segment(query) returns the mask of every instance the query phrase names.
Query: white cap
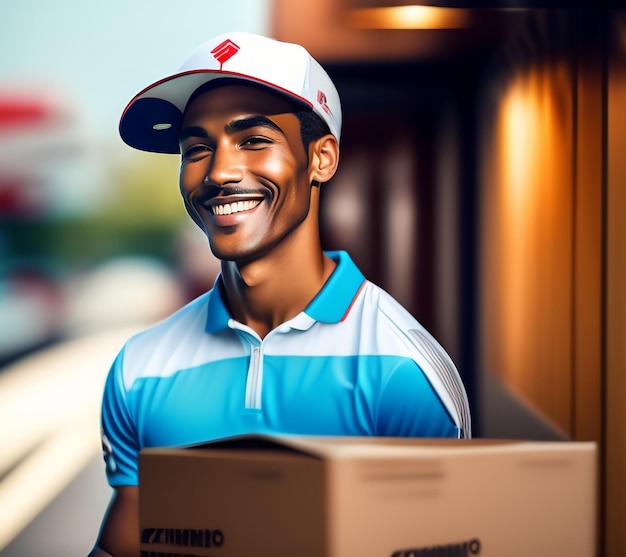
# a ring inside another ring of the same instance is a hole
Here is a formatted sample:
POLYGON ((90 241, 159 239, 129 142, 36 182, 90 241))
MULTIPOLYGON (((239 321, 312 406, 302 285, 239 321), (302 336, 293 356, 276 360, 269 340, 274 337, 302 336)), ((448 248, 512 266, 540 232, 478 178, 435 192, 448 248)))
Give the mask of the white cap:
POLYGON ((193 92, 199 87, 210 81, 222 78, 230 78, 259 84, 291 98, 310 108, 326 122, 332 134, 339 140, 341 127, 341 107, 338 93, 329 76, 319 63, 300 45, 283 42, 250 33, 233 32, 220 35, 196 49, 177 72, 147 87, 132 99, 123 112, 119 128, 122 139, 130 146, 145 151, 168 153, 179 153, 179 133, 185 108, 193 92))

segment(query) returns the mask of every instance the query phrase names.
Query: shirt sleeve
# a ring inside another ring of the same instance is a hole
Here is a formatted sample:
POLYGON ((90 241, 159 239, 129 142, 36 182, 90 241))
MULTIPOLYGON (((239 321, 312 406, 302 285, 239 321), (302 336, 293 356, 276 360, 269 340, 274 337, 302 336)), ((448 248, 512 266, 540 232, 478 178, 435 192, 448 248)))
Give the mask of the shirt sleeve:
POLYGON ((113 487, 128 485, 138 485, 138 472, 139 446, 135 421, 128 406, 127 390, 125 385, 123 369, 124 361, 124 350, 122 350, 113 363, 106 380, 103 397, 101 419, 103 452, 108 483, 113 487))
POLYGON ((448 437, 455 438, 459 437, 458 428, 439 397, 418 365, 412 359, 406 359, 397 365, 387 380, 380 395, 377 416, 376 435, 383 436, 422 437, 448 437))

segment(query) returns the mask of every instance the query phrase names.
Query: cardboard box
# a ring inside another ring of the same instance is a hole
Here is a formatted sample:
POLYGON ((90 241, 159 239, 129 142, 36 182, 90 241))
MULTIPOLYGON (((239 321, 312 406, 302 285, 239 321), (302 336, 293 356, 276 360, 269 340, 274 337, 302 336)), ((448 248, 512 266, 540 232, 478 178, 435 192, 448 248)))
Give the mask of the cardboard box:
POLYGON ((589 557, 594 555, 596 510, 596 447, 594 443, 339 437, 301 437, 250 435, 180 449, 145 449, 140 456, 140 520, 143 556, 282 557, 493 557, 589 557))

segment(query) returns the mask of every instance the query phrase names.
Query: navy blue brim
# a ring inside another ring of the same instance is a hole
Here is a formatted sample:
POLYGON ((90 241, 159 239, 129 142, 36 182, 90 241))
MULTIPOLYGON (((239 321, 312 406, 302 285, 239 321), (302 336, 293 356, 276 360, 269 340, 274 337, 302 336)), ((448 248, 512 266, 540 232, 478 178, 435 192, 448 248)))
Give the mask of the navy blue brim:
POLYGON ((123 141, 130 146, 137 149, 150 152, 176 154, 180 153, 179 140, 180 129, 182 124, 183 114, 176 106, 166 100, 155 98, 141 98, 135 100, 127 109, 123 115, 119 127, 120 135, 123 141))

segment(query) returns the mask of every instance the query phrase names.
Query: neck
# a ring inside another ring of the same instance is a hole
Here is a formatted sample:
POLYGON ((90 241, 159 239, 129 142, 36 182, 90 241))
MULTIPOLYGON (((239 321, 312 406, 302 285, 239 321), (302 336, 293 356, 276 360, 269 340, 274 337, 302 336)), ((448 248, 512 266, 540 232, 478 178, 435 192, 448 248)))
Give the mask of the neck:
POLYGON ((335 263, 323 254, 319 241, 320 237, 316 236, 303 245, 303 241, 284 242, 265 257, 246 263, 227 261, 222 262, 222 273, 226 301, 232 317, 250 327, 262 338, 271 330, 302 312, 319 291, 334 269, 335 263))

